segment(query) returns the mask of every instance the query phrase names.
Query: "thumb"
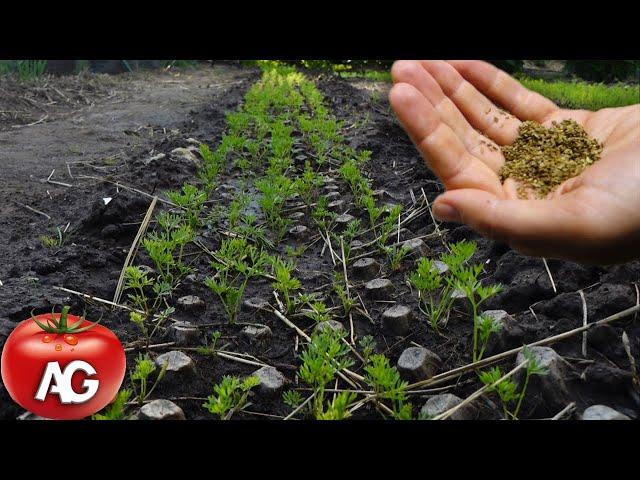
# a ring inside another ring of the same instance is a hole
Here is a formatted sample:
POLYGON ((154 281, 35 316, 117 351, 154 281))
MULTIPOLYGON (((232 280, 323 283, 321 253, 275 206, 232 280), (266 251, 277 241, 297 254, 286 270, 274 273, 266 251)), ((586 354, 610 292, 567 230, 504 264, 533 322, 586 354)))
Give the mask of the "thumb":
POLYGON ((584 220, 576 209, 571 209, 565 197, 549 200, 536 200, 502 199, 488 192, 475 189, 460 189, 448 191, 437 198, 433 206, 433 215, 442 220, 467 224, 482 235, 508 244, 513 248, 527 254, 555 256, 570 247, 573 242, 584 230, 583 226, 584 220))

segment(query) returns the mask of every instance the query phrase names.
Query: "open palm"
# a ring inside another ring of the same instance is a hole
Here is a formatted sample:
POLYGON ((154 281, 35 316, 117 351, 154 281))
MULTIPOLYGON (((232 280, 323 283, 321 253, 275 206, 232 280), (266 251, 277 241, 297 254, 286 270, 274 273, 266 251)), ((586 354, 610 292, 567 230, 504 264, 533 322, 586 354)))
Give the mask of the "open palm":
POLYGON ((467 224, 485 236, 508 243, 511 247, 525 254, 593 263, 615 263, 640 257, 640 105, 591 111, 560 109, 551 101, 525 88, 510 76, 487 63, 478 61, 424 61, 397 61, 391 70, 395 84, 390 93, 390 102, 398 118, 430 167, 443 182, 447 191, 436 199, 433 206, 434 215, 443 220, 467 224), (601 159, 578 176, 565 182, 545 199, 525 200, 517 199, 517 186, 511 178, 501 183, 498 173, 505 160, 498 146, 511 144, 516 138, 521 121, 531 120, 550 126, 552 122, 572 118, 604 146, 601 159))

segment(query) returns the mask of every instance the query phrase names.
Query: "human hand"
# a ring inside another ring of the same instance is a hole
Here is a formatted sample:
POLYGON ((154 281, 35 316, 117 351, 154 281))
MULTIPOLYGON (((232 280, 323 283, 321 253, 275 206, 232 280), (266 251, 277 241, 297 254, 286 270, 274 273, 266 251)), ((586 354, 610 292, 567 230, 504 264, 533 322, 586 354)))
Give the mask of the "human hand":
POLYGON ((441 220, 467 224, 483 235, 506 243, 523 254, 598 264, 623 262, 640 257, 640 105, 591 111, 561 109, 548 99, 525 88, 510 76, 487 63, 479 61, 425 61, 397 61, 392 68, 393 86, 388 97, 396 115, 429 166, 443 182, 447 191, 436 199, 433 205, 433 214, 441 220), (501 183, 498 173, 505 160, 498 146, 511 144, 516 139, 521 121, 532 120, 547 126, 565 119, 574 119, 592 137, 604 144, 601 159, 586 169, 582 174, 563 183, 545 199, 523 200, 517 197, 517 186, 513 178, 501 183), (511 113, 501 111, 497 104, 511 113))

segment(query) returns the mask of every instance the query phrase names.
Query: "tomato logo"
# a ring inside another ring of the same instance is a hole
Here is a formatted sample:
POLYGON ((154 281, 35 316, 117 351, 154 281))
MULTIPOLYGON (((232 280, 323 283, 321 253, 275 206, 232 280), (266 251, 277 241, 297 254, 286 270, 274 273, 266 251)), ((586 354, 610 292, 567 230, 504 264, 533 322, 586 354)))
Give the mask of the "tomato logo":
POLYGON ((69 314, 69 307, 64 307, 61 313, 49 313, 36 316, 21 322, 8 337, 2 352, 0 369, 3 383, 14 401, 27 410, 45 418, 70 420, 83 418, 98 412, 114 399, 124 379, 126 364, 124 349, 115 335, 106 327, 69 314))

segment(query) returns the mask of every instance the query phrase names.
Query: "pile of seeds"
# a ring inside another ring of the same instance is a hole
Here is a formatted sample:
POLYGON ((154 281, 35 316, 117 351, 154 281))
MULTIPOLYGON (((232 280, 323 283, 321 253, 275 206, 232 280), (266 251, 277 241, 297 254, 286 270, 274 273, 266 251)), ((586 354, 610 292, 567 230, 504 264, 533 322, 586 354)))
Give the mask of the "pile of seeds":
POLYGON ((523 122, 519 129, 519 136, 512 145, 501 148, 506 161, 500 172, 501 180, 512 178, 519 182, 518 194, 522 198, 526 198, 526 192, 531 191, 540 198, 543 198, 566 180, 576 176, 600 158, 603 146, 598 141, 588 136, 583 127, 573 120, 564 120, 560 123, 554 122, 549 129, 540 124, 532 121, 523 122))

